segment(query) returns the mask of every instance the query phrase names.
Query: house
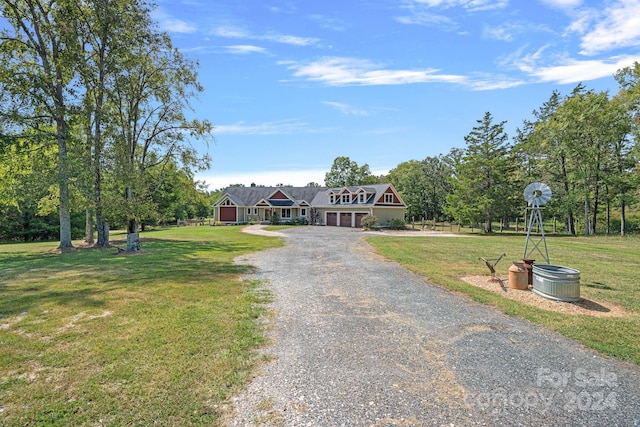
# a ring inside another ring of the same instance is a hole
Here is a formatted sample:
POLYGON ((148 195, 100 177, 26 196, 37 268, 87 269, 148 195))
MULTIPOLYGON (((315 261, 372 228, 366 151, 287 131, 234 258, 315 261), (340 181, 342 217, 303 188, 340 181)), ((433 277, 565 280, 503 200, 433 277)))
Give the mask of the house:
POLYGON ((305 219, 312 224, 360 228, 362 219, 367 213, 377 217, 381 226, 394 219, 404 220, 406 205, 393 186, 388 183, 338 188, 314 187, 258 187, 253 185, 249 187, 228 187, 213 205, 214 220, 227 224, 236 224, 252 222, 269 222, 273 214, 277 214, 283 223, 299 218, 305 219))

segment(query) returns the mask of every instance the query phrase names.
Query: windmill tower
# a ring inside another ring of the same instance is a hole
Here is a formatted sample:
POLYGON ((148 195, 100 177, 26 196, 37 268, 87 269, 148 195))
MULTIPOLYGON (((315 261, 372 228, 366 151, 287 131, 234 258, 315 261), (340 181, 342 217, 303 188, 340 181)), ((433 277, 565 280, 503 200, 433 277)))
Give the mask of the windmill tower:
POLYGON ((524 197, 531 209, 528 228, 523 257, 524 259, 531 258, 532 253, 537 250, 544 258, 547 264, 550 264, 548 252, 545 238, 541 212, 542 208, 551 198, 552 192, 549 186, 540 182, 535 182, 528 185, 524 191, 524 197), (541 234, 537 239, 531 236, 531 232, 534 226, 538 226, 541 234), (544 245, 544 253, 540 247, 540 244, 544 245), (531 241, 531 249, 528 248, 531 241))

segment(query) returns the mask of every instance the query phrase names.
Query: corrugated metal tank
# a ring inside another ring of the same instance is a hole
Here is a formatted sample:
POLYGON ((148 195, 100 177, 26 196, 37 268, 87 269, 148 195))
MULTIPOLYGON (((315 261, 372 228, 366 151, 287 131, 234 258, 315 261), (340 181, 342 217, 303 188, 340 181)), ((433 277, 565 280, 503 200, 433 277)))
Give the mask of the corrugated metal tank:
POLYGON ((562 301, 571 302, 575 302, 580 300, 580 271, 567 267, 548 264, 533 264, 533 292, 546 298, 562 301))

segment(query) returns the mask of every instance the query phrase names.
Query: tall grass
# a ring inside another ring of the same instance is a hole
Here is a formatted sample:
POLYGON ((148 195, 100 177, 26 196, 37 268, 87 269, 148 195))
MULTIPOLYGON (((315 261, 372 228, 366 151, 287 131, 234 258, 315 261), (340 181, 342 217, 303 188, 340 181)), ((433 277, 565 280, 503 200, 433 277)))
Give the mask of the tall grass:
POLYGON ((250 350, 263 343, 263 334, 255 320, 262 313, 260 304, 269 296, 256 290, 254 284, 238 280, 247 268, 233 263, 234 258, 244 253, 281 245, 280 239, 254 236, 239 232, 239 227, 184 227, 142 233, 143 253, 136 255, 118 255, 116 250, 78 250, 63 254, 55 250, 55 244, 0 244, 0 425, 219 425, 225 400, 248 379, 256 361, 250 350))

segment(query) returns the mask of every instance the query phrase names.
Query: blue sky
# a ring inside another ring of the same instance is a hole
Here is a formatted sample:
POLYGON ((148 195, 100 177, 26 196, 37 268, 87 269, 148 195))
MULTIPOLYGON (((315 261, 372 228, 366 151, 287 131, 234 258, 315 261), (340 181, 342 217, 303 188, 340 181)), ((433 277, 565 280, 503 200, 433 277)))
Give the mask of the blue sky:
POLYGON ((213 158, 212 168, 196 176, 208 183, 211 190, 237 183, 262 185, 324 183, 324 176, 337 156, 346 156, 360 165, 367 164, 375 175, 385 173, 404 161, 448 153, 453 147, 464 148, 464 138, 488 110, 496 122, 507 121, 505 129, 511 138, 516 128, 547 100, 555 89, 566 95, 581 81, 590 89, 618 92, 613 73, 640 60, 640 0, 606 1, 556 0, 220 0, 160 0, 154 17, 186 57, 200 61, 199 75, 205 91, 194 105, 197 117, 213 122, 216 142, 205 148, 213 158))

